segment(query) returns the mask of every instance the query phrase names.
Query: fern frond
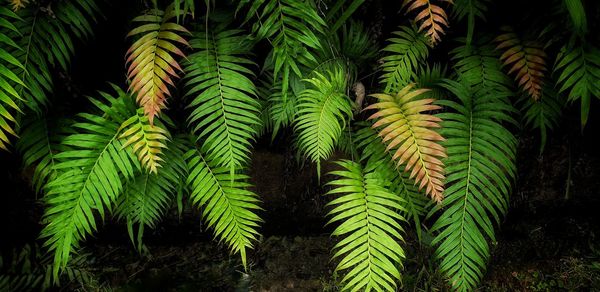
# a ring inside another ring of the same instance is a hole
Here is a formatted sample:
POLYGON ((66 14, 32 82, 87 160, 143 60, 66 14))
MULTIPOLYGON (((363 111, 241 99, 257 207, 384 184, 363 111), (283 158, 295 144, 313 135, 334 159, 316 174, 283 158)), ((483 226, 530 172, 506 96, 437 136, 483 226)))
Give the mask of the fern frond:
MULTIPOLYGON (((191 14, 192 18, 196 17, 195 16, 195 1, 193 0, 173 0, 174 11, 177 17, 177 21, 179 22, 179 18, 181 15, 184 20, 187 15, 191 14), (183 3, 183 8, 182 5, 182 1, 183 3)), ((208 3, 208 1, 205 2, 208 3)))
POLYGON ((581 102, 581 123, 583 127, 587 122, 592 97, 600 98, 600 50, 590 44, 584 44, 573 47, 566 46, 562 48, 557 58, 553 73, 558 74, 557 82, 560 87, 559 93, 568 92, 568 101, 571 102, 578 100, 581 102))
POLYGON ((360 164, 346 160, 336 162, 342 169, 329 173, 339 178, 328 183, 333 189, 326 194, 327 196, 340 195, 326 205, 334 207, 327 215, 331 218, 327 224, 335 223, 339 224, 331 235, 344 237, 335 245, 333 259, 342 257, 335 271, 349 270, 341 281, 344 290, 359 291, 357 290, 396 291, 397 282, 401 277, 399 268, 405 256, 404 251, 397 241, 403 241, 401 222, 406 220, 397 212, 402 210, 402 198, 387 190, 388 182, 376 172, 366 172, 360 164))
POLYGON ((420 193, 413 180, 409 178, 408 174, 397 167, 393 159, 393 154, 387 151, 382 139, 378 135, 377 131, 371 127, 371 124, 364 122, 357 125, 359 128, 354 136, 354 141, 357 147, 360 151, 361 162, 365 164, 365 171, 370 172, 375 171, 381 174, 383 178, 391 183, 388 189, 399 196, 403 199, 402 205, 404 210, 401 214, 404 218, 411 218, 420 238, 421 235, 421 218, 426 214, 425 210, 428 203, 428 199, 420 193))
POLYGON ((445 139, 432 129, 439 128, 440 119, 435 116, 423 113, 440 109, 438 105, 433 105, 434 99, 421 99, 421 95, 429 90, 425 89, 413 89, 414 84, 410 84, 394 95, 380 94, 370 95, 380 100, 364 110, 378 110, 368 118, 378 120, 372 128, 385 127, 378 132, 384 142, 388 143, 387 151, 394 149, 393 159, 397 161, 398 166, 405 164, 405 171, 410 172, 410 178, 414 178, 420 190, 425 186, 425 193, 439 203, 443 199, 444 182, 444 167, 440 158, 446 157, 445 149, 438 143, 445 139))
POLYGON ((547 56, 543 49, 542 45, 534 41, 524 41, 519 38, 515 32, 508 32, 497 37, 495 40, 498 44, 497 49, 504 51, 500 57, 505 66, 510 67, 509 74, 514 74, 515 79, 522 90, 526 92, 535 100, 540 99, 545 74, 547 70, 546 65, 546 60, 547 56))
POLYGON ((466 42, 468 45, 471 44, 473 38, 475 26, 475 19, 479 18, 485 21, 485 14, 487 11, 490 0, 454 0, 452 15, 457 19, 455 20, 461 21, 465 18, 467 18, 467 31, 466 42))
POLYGON ((188 89, 186 96, 193 98, 188 107, 192 109, 188 120, 201 145, 202 150, 210 160, 232 170, 244 165, 248 161, 251 150, 252 142, 258 134, 255 126, 261 124, 260 114, 261 106, 256 97, 256 88, 251 79, 253 73, 248 67, 255 64, 244 56, 249 53, 250 48, 245 35, 239 30, 227 30, 219 32, 195 32, 191 44, 195 52, 189 56, 189 62, 186 66, 186 85, 188 89))
POLYGON ((288 91, 287 98, 285 98, 281 91, 282 86, 281 82, 278 82, 272 86, 268 101, 268 112, 269 118, 272 122, 273 126, 273 136, 275 136, 279 131, 281 129, 291 125, 295 118, 298 105, 298 97, 290 90, 288 91))
POLYGON ((586 34, 588 29, 587 28, 588 24, 587 23, 587 17, 585 9, 584 4, 581 0, 562 0, 564 6, 568 12, 570 17, 571 23, 573 26, 573 30, 577 33, 582 36, 586 34))
POLYGON ((169 147, 165 147, 163 154, 165 158, 163 165, 157 173, 141 172, 137 174, 133 180, 128 182, 124 188, 123 193, 119 198, 115 212, 120 219, 126 218, 128 232, 132 243, 137 247, 138 251, 142 251, 143 241, 143 236, 145 227, 155 228, 156 224, 165 212, 175 197, 180 188, 184 178, 187 174, 187 166, 183 158, 184 152, 174 143, 170 143, 169 147), (137 225, 137 232, 133 230, 135 225, 137 225))
POLYGON ((554 88, 547 85, 543 88, 542 94, 540 99, 536 101, 523 95, 519 102, 521 105, 525 125, 533 129, 539 130, 541 139, 540 144, 540 154, 543 152, 546 144, 548 131, 550 131, 556 126, 561 115, 564 102, 554 88))
POLYGON ((362 22, 354 21, 350 21, 348 24, 342 27, 341 35, 340 54, 353 63, 360 67, 364 65, 374 57, 377 55, 378 47, 373 40, 372 35, 362 22))
POLYGON ((200 150, 195 147, 184 155, 189 171, 187 183, 190 189, 192 202, 203 210, 203 218, 209 228, 213 228, 216 236, 220 241, 224 241, 234 253, 240 254, 244 268, 247 268, 246 250, 253 247, 253 241, 257 241, 259 223, 262 221, 255 211, 262 209, 258 206, 259 200, 258 195, 249 190, 250 186, 247 175, 236 173, 231 173, 229 168, 220 166, 218 161, 208 159, 200 150))
POLYGON ((349 18, 366 0, 352 0, 352 2, 344 8, 343 8, 347 1, 336 1, 334 5, 327 12, 326 19, 330 25, 329 33, 335 33, 338 29, 344 25, 344 24, 349 18), (331 25, 332 21, 334 23, 331 25))
MULTIPOLYGON (((9 136, 17 136, 13 126, 17 126, 17 121, 14 116, 14 111, 21 111, 19 104, 24 99, 12 83, 19 85, 24 86, 22 78, 18 76, 20 70, 24 70, 24 65, 20 62, 15 54, 7 51, 0 47, 0 149, 8 150, 8 146, 10 142, 9 136)), ((0 7, 0 42, 15 50, 19 51, 23 49, 15 42, 10 34, 19 34, 18 29, 12 23, 21 20, 15 13, 4 7, 0 7), (8 31, 8 35, 3 32, 8 31)))
POLYGON ((514 111, 508 99, 509 94, 490 89, 478 89, 466 86, 454 81, 447 81, 443 86, 456 96, 458 100, 444 100, 438 102, 452 111, 438 115, 443 119, 441 133, 448 139, 444 144, 451 155, 445 161, 447 173, 445 196, 443 203, 443 212, 432 228, 432 232, 438 232, 432 244, 437 245, 436 255, 441 261, 440 268, 449 278, 453 288, 460 291, 472 291, 483 277, 490 251, 487 239, 495 240, 493 222, 499 223, 508 208, 508 197, 516 172, 515 160, 517 140, 502 124, 513 120, 509 115, 514 111))
MULTIPOLYGON (((406 9, 406 13, 416 12, 415 22, 420 23, 419 28, 419 32, 425 31, 425 35, 429 38, 429 42, 434 45, 441 41, 441 35, 445 34, 444 29, 448 27, 448 17, 444 10, 440 6, 433 4, 431 0, 404 0, 402 6, 406 9)), ((444 2, 452 3, 452 0, 441 0, 444 2)))
POLYGON ((447 67, 443 66, 439 63, 435 63, 431 66, 428 64, 420 66, 418 70, 413 79, 415 84, 417 88, 427 88, 431 90, 425 94, 426 97, 430 97, 436 99, 442 99, 446 97, 446 92, 440 87, 438 85, 449 76, 447 67))
POLYGON ((55 177, 56 173, 54 168, 55 162, 54 155, 61 150, 61 141, 68 135, 67 120, 61 119, 56 120, 52 119, 34 117, 36 118, 28 118, 23 124, 21 131, 21 136, 16 145, 16 147, 23 157, 23 165, 25 168, 32 167, 34 170, 32 180, 32 185, 36 192, 40 193, 47 182, 55 177))
POLYGON ((163 160, 160 156, 162 149, 166 148, 166 141, 170 139, 170 135, 167 129, 159 121, 153 125, 149 123, 149 118, 144 113, 144 109, 138 109, 137 114, 124 122, 120 127, 120 134, 119 139, 124 139, 123 148, 126 148, 131 145, 139 160, 142 166, 146 167, 151 173, 157 174, 157 170, 163 160))
POLYGON ((19 10, 26 7, 29 3, 29 0, 10 0, 10 3, 13 11, 17 12, 19 10))
MULTIPOLYGON (((0 255, 0 269, 2 272, 0 275, 0 291, 47 291, 59 286, 60 282, 52 282, 52 258, 47 256, 36 244, 32 245, 27 244, 21 248, 12 250, 12 255, 4 254, 0 255)), ((65 273, 61 278, 61 282, 74 283, 78 284, 85 289, 91 284, 97 284, 94 275, 86 268, 90 266, 87 263, 89 254, 80 254, 73 257, 66 268, 65 273)))
POLYGON ((297 141, 298 149, 309 157, 313 162, 317 164, 317 171, 320 176, 320 166, 321 160, 327 159, 331 154, 347 122, 352 116, 352 106, 350 101, 346 94, 346 75, 341 68, 333 71, 328 71, 323 74, 315 72, 316 77, 305 80, 310 86, 299 95, 297 116, 295 122, 294 129, 297 134, 297 141))
POLYGON ((15 71, 24 84, 15 83, 15 88, 24 101, 25 106, 40 115, 50 102, 49 96, 53 89, 53 83, 50 68, 57 67, 62 70, 67 71, 75 49, 75 38, 86 39, 93 33, 91 24, 95 22, 95 16, 100 10, 93 0, 82 0, 80 1, 60 1, 56 3, 52 3, 50 8, 53 14, 46 13, 32 5, 18 11, 21 20, 15 21, 14 25, 18 30, 18 37, 16 41, 20 49, 16 49, 11 52, 23 66, 14 66, 15 71))
POLYGON ((127 37, 140 36, 131 46, 126 54, 128 67, 127 76, 130 81, 129 90, 135 94, 137 102, 144 108, 144 112, 149 118, 150 124, 153 124, 154 117, 160 114, 160 111, 166 107, 166 100, 170 95, 169 86, 174 86, 174 79, 179 78, 177 71, 183 71, 174 56, 186 57, 178 45, 189 46, 188 42, 180 35, 190 33, 184 27, 172 21, 178 15, 171 4, 165 11, 157 9, 152 9, 132 20, 140 25, 128 33, 127 37))
POLYGON ((315 55, 311 50, 323 50, 323 45, 317 35, 324 33, 325 22, 319 14, 313 1, 294 0, 269 0, 265 1, 253 1, 248 11, 246 21, 258 15, 258 19, 253 26, 253 31, 259 39, 268 39, 273 47, 272 60, 274 64, 274 79, 279 79, 281 73, 282 81, 282 95, 287 98, 289 79, 294 73, 297 77, 303 77, 301 69, 303 65, 317 62, 315 55))
POLYGON ((478 88, 492 88, 499 91, 507 92, 511 91, 512 82, 506 75, 501 68, 501 64, 493 46, 476 44, 470 45, 465 44, 454 49, 450 52, 452 59, 455 63, 454 68, 457 74, 457 81, 465 85, 478 88))
POLYGON ((21 249, 13 249, 11 253, 4 253, 0 254, 0 291, 32 291, 39 290, 43 291, 45 287, 39 287, 43 284, 44 274, 37 268, 36 264, 39 259, 40 255, 35 245, 26 244, 21 249))
POLYGON ((410 81, 418 67, 427 59, 429 52, 429 48, 426 36, 417 31, 415 27, 403 26, 397 31, 393 32, 394 37, 387 40, 390 44, 382 50, 388 55, 381 59, 382 63, 382 73, 380 83, 385 84, 385 92, 394 92, 398 91, 410 83, 410 81))
POLYGON ((109 208, 123 189, 124 181, 133 177, 134 171, 140 167, 132 151, 123 151, 121 142, 118 138, 120 125, 131 116, 136 114, 134 101, 124 92, 115 86, 116 98, 106 93, 99 93, 107 101, 91 100, 104 115, 80 114, 78 123, 71 125, 76 133, 63 139, 61 145, 67 149, 54 155, 55 164, 53 168, 58 174, 45 187, 45 202, 47 206, 43 219, 45 226, 40 235, 45 239, 44 246, 54 253, 53 275, 56 280, 60 270, 66 266, 72 250, 89 234, 96 230, 96 220, 93 214, 97 212, 104 219, 105 208, 109 208))

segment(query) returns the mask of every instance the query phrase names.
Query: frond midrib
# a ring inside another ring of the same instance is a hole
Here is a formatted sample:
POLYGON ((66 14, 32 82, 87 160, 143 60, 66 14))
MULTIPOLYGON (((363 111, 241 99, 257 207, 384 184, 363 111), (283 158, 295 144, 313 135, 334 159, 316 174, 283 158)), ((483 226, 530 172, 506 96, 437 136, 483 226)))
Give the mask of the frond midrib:
MULTIPOLYGON (((43 124, 44 126, 45 137, 44 138, 45 142, 46 142, 44 146, 47 148, 48 152, 48 156, 50 160, 50 168, 49 168, 54 174, 56 173, 55 168, 55 159, 50 139, 50 135, 47 122, 46 120, 43 124)), ((47 180, 46 182, 43 183, 47 183, 47 180)))
MULTIPOLYGON (((419 143, 419 139, 415 135, 415 131, 413 130, 413 126, 410 119, 407 118, 404 107, 397 102, 395 102, 400 110, 400 114, 402 115, 403 119, 407 121, 406 125, 408 126, 408 130, 410 133, 414 143, 416 146, 416 152, 418 153, 420 165, 425 172, 425 176, 427 177, 427 183, 432 185, 432 190, 439 195, 441 195, 434 187, 431 175, 429 169, 424 165, 426 165, 423 159, 423 156, 421 148, 422 147, 419 143)), ((395 97, 393 101, 396 101, 395 97)))
MULTIPOLYGON (((220 196, 224 197, 227 205, 226 208, 231 211, 231 217, 233 217, 235 227, 234 227, 236 235, 239 237, 241 228, 240 225, 244 225, 240 221, 237 214, 232 207, 228 194, 223 188, 219 179, 218 179, 210 166, 210 164, 206 161, 202 152, 197 149, 194 149, 198 156, 202 161, 202 163, 207 167, 205 167, 211 175, 211 179, 215 182, 219 191, 216 193, 220 196)), ((245 243, 241 248, 245 247, 246 245, 245 243)))
POLYGON ((214 54, 214 64, 216 68, 219 90, 220 106, 221 104, 220 111, 222 112, 222 116, 224 120, 223 124, 225 128, 225 132, 227 136, 227 140, 229 156, 227 163, 230 168, 231 173, 233 173, 235 166, 235 154, 233 149, 234 147, 234 143, 230 131, 229 127, 229 122, 227 118, 227 114, 225 110, 225 95, 223 89, 224 86, 219 58, 219 52, 216 46, 216 39, 214 33, 215 32, 211 32, 211 43, 210 41, 211 48, 214 54))
MULTIPOLYGON (((156 98, 157 85, 156 78, 160 84, 162 81, 159 76, 158 78, 156 72, 156 67, 158 67, 157 63, 156 62, 157 59, 156 52, 158 48, 158 44, 160 40, 160 34, 163 30, 163 28, 167 20, 165 15, 162 15, 163 18, 159 27, 156 38, 153 38, 153 42, 151 55, 152 63, 152 99, 156 98)), ((152 103, 155 103, 155 100, 152 100, 152 103)), ((157 90, 160 92, 160 89, 157 90)), ((165 94, 167 93, 162 93, 165 94)))
MULTIPOLYGON (((37 12, 33 14, 33 19, 30 32, 27 37, 28 39, 26 48, 25 53, 25 58, 22 64, 23 65, 25 69, 23 69, 21 80, 25 80, 24 79, 28 74, 27 70, 29 62, 29 56, 31 48, 33 42, 33 38, 34 30, 36 26, 37 22, 38 13, 37 12)), ((20 86, 19 93, 21 96, 25 88, 24 86, 20 86)))
POLYGON ((320 151, 319 152, 319 159, 318 163, 320 163, 320 160, 326 158, 322 150, 323 150, 322 145, 326 145, 323 143, 321 143, 322 135, 326 135, 328 132, 323 129, 323 118, 327 112, 326 111, 327 106, 331 103, 333 99, 335 99, 337 93, 332 83, 329 91, 325 95, 321 106, 319 112, 319 120, 317 126, 317 134, 318 132, 317 138, 320 151))
MULTIPOLYGON (((94 162, 93 166, 89 168, 89 171, 86 176, 82 187, 79 191, 77 198, 76 208, 70 209, 68 216, 68 223, 67 225, 70 231, 71 230, 76 227, 77 223, 74 219, 78 210, 82 210, 82 200, 85 196, 85 192, 87 189, 87 185, 90 181, 90 178, 93 171, 98 164, 102 156, 106 153, 108 149, 117 138, 119 132, 117 131, 113 137, 109 141, 101 151, 97 158, 94 162)), ((62 263, 63 267, 67 263, 62 263)), ((73 234, 72 230, 69 234, 73 234)))
MULTIPOLYGON (((460 271, 464 274, 465 256, 465 227, 466 216, 467 210, 466 210, 470 196, 469 190, 471 186, 471 175, 472 161, 473 147, 472 149, 473 141, 473 106, 470 102, 469 107, 469 138, 468 159, 468 163, 466 179, 464 180, 465 186, 464 198, 463 203, 463 208, 461 222, 461 232, 460 237, 461 241, 460 245, 461 251, 461 266, 460 271)), ((461 280, 462 279, 464 275, 461 276, 461 280)))

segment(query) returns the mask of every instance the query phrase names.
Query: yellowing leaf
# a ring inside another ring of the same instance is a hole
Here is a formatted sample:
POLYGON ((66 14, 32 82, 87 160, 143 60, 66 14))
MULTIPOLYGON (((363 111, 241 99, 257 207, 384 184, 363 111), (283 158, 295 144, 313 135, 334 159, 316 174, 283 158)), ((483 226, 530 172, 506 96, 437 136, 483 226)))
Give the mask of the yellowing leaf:
POLYGON ((137 115, 130 118, 121 125, 121 129, 127 129, 119 135, 119 139, 127 139, 121 148, 125 148, 129 146, 133 146, 133 151, 137 156, 141 164, 153 173, 157 173, 157 170, 163 160, 159 155, 162 148, 166 148, 165 142, 169 139, 169 134, 167 130, 161 127, 161 125, 151 125, 147 116, 142 113, 140 108, 137 115))
MULTIPOLYGON (((434 45, 440 41, 441 41, 441 37, 444 33, 444 27, 448 27, 448 17, 444 10, 439 5, 432 4, 430 0, 404 0, 403 7, 406 7, 406 13, 416 12, 415 22, 419 23, 419 31, 425 31, 425 33, 430 39, 432 45, 434 45)), ((442 1, 452 3, 452 0, 444 0, 442 1)))
POLYGON ((528 42, 522 41, 514 32, 508 32, 497 37, 496 40, 498 43, 497 49, 504 51, 500 58, 504 65, 510 67, 509 74, 513 74, 520 88, 531 96, 534 100, 538 100, 541 96, 544 76, 547 70, 546 65, 547 54, 542 49, 542 45, 532 41, 528 42))
POLYGON ((129 33, 128 37, 140 35, 139 39, 133 43, 126 54, 128 67, 127 76, 130 81, 129 90, 136 94, 136 100, 144 109, 145 114, 149 117, 150 124, 153 124, 154 118, 160 111, 166 107, 166 98, 171 95, 168 87, 174 85, 174 79, 179 78, 176 71, 183 72, 173 55, 185 57, 178 45, 184 45, 189 46, 186 40, 178 34, 189 33, 184 27, 171 21, 177 16, 172 5, 164 12, 157 9, 150 10, 144 15, 137 17, 132 21, 141 24, 129 33))
POLYGON ((445 139, 432 129, 440 127, 441 119, 424 112, 437 110, 441 107, 432 104, 435 99, 419 99, 421 95, 429 89, 413 89, 414 84, 410 84, 394 95, 380 94, 371 95, 380 101, 365 108, 378 111, 369 117, 369 119, 378 119, 373 128, 384 127, 379 130, 379 134, 387 144, 387 151, 394 150, 393 159, 400 165, 405 165, 405 171, 410 173, 410 178, 414 178, 419 185, 419 189, 425 188, 425 192, 437 202, 442 202, 444 186, 444 166, 440 158, 446 157, 445 148, 438 143, 445 139))

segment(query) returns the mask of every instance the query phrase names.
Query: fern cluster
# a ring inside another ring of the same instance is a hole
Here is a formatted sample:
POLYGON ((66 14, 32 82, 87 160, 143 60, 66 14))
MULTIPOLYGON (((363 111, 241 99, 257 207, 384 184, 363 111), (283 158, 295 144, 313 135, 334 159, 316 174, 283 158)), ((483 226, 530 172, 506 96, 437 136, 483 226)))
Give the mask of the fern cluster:
MULTIPOLYGON (((123 220, 135 249, 145 252, 144 233, 155 227, 172 206, 187 203, 201 211, 201 220, 215 238, 241 257, 242 266, 249 266, 249 252, 260 239, 262 203, 248 176, 254 144, 263 135, 291 137, 298 156, 315 164, 320 178, 321 168, 337 151, 342 156, 325 182, 329 224, 334 226, 332 235, 340 238, 333 251, 343 290, 393 291, 401 287, 403 261, 405 233, 415 229, 420 240, 428 233, 439 266, 453 290, 474 291, 484 275, 496 229, 507 211, 516 176, 517 129, 521 126, 539 130, 541 152, 553 128, 560 124, 562 109, 575 102, 580 103, 582 128, 587 122, 593 98, 600 98, 600 45, 591 32, 598 19, 586 16, 586 7, 597 5, 583 0, 556 0, 548 7, 558 20, 554 24, 521 32, 518 22, 511 31, 485 25, 486 15, 500 4, 487 0, 403 0, 395 5, 403 12, 393 19, 396 30, 382 37, 370 24, 372 1, 342 0, 143 1, 127 35, 115 37, 129 46, 122 59, 123 75, 119 82, 87 99, 88 108, 74 117, 56 116, 63 100, 54 90, 57 72, 69 72, 72 58, 93 34, 96 22, 105 14, 103 1, 5 1, 0 9, 0 149, 19 151, 25 167, 33 169, 32 185, 45 205, 41 238, 52 259, 47 277, 58 280, 76 260, 86 238, 96 233, 104 220, 123 220)), ((24 281, 39 286, 39 278, 24 281)), ((0 277, 0 285, 14 280, 0 277)))

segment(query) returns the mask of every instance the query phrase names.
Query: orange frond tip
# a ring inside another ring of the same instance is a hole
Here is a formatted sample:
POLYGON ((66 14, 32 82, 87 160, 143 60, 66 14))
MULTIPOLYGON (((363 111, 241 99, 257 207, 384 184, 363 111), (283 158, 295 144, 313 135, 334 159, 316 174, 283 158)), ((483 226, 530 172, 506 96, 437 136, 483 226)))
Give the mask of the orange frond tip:
MULTIPOLYGON (((418 11, 414 21, 418 23, 419 32, 424 32, 429 39, 432 46, 441 41, 441 36, 445 34, 445 28, 448 27, 448 18, 444 9, 437 5, 432 4, 430 0, 405 0, 401 8, 406 9, 406 13, 410 13, 414 11, 418 11)), ((443 2, 454 3, 451 1, 445 1, 443 2)))
POLYGON ((188 30, 174 21, 173 5, 165 12, 158 10, 152 10, 146 14, 135 18, 134 22, 142 23, 138 27, 133 29, 127 36, 134 36, 141 35, 126 52, 127 76, 130 82, 129 89, 136 97, 136 101, 144 108, 144 112, 148 117, 150 124, 154 125, 154 117, 159 115, 166 105, 166 98, 171 96, 169 88, 175 85, 175 80, 179 78, 177 71, 183 72, 181 67, 171 54, 185 58, 183 51, 176 45, 190 45, 179 33, 189 34, 188 30))
POLYGON ((495 38, 495 42, 497 43, 496 50, 504 50, 499 59, 503 62, 505 67, 509 67, 508 74, 513 75, 520 89, 530 95, 534 100, 538 100, 541 95, 544 82, 544 78, 547 71, 546 62, 547 55, 543 50, 543 46, 539 43, 535 41, 524 41, 519 38, 516 33, 509 31, 495 38))

